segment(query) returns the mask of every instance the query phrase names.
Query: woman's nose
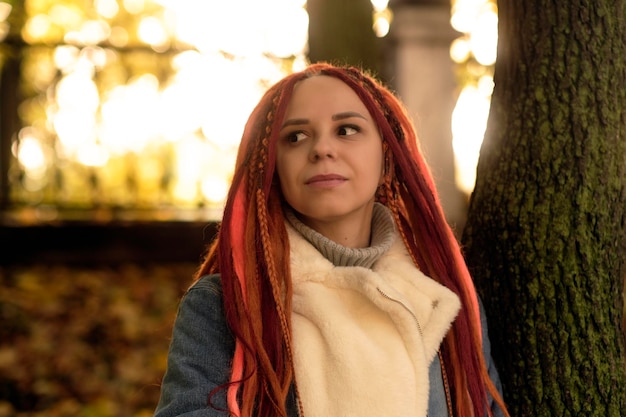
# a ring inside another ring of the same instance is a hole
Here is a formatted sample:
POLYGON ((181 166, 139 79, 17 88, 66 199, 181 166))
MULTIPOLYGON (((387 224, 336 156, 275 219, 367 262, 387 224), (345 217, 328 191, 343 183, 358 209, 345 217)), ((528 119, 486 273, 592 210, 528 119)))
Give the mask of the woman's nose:
POLYGON ((318 136, 312 141, 312 145, 310 153, 310 156, 313 161, 315 161, 326 158, 334 158, 336 155, 336 151, 334 145, 333 140, 330 134, 323 134, 318 136))

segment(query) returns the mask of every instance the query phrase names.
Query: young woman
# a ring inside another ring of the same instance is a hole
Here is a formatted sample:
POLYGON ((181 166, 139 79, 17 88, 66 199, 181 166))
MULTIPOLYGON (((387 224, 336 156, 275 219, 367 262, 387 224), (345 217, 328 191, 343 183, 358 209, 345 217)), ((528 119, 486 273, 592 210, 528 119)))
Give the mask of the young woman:
POLYGON ((362 416, 508 416, 501 398, 499 378, 491 360, 489 342, 480 304, 458 245, 445 220, 427 167, 419 151, 414 127, 398 99, 378 81, 356 68, 314 63, 302 72, 291 74, 269 89, 252 113, 245 128, 219 234, 180 306, 174 329, 160 399, 155 416, 362 416))

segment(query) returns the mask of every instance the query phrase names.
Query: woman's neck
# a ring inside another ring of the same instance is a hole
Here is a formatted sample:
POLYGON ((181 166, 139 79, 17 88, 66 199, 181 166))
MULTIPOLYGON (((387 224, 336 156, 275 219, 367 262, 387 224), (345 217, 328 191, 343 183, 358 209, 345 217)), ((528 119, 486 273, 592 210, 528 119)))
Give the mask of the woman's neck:
POLYGON ((367 237, 367 242, 364 247, 354 248, 341 244, 303 223, 292 209, 285 207, 285 215, 290 225, 295 229, 307 240, 327 259, 337 266, 356 266, 371 267, 378 258, 388 250, 396 237, 394 220, 389 210, 381 204, 375 204, 371 221, 368 228, 371 232, 367 237))
POLYGON ((369 247, 370 245, 372 226, 372 218, 370 215, 369 218, 356 220, 337 222, 330 220, 324 220, 320 221, 316 220, 306 219, 302 221, 309 227, 330 240, 344 247, 356 249, 369 247))

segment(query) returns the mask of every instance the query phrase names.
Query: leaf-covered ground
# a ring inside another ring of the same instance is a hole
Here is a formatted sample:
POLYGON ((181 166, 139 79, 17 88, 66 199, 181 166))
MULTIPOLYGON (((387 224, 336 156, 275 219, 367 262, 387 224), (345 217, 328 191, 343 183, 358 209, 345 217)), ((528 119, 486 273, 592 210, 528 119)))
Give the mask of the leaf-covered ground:
POLYGON ((177 264, 173 265, 127 265, 119 267, 87 268, 78 269, 61 266, 37 266, 25 268, 0 268, 0 417, 151 417, 159 395, 159 385, 164 372, 171 330, 180 298, 190 283, 196 265, 177 264))
POLYGON ((62 266, 40 266, 0 269, 0 417, 77 417, 151 417, 159 395, 159 385, 164 372, 171 330, 180 297, 189 284, 196 265, 177 264, 173 265, 128 265, 113 267, 76 269, 62 266))

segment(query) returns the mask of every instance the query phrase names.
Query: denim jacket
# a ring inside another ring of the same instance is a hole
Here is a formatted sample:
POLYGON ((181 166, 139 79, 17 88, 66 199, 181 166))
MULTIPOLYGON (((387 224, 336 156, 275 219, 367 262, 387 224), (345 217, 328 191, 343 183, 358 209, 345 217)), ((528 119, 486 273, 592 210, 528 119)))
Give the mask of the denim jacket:
MULTIPOLYGON (((235 345, 234 339, 226 323, 222 301, 221 283, 218 275, 204 276, 186 293, 180 304, 169 349, 167 369, 161 387, 161 395, 154 417, 207 417, 228 416, 225 390, 218 390, 211 396, 210 392, 215 388, 228 383, 230 375, 230 367, 235 345)), ((442 373, 438 357, 436 357, 429 369, 430 387, 428 417, 448 416, 442 373)), ((497 388, 501 389, 499 376, 491 358, 487 328, 481 306, 481 316, 483 320, 483 349, 490 376, 497 388)), ((299 416, 293 390, 287 401, 288 416, 293 417, 299 416)), ((491 407, 495 417, 503 416, 495 402, 491 407)))

